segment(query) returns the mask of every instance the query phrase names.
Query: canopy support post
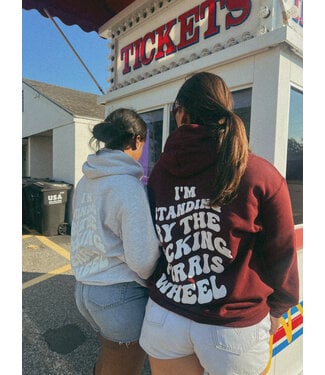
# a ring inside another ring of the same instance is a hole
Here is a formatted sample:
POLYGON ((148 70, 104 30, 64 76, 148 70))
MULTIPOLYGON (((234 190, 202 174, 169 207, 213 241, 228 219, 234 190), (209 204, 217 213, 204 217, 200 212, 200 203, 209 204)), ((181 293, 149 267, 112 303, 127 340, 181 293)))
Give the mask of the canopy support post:
POLYGON ((77 58, 84 68, 92 80, 93 80, 97 87, 104 96, 105 93, 96 80, 85 64, 72 45, 63 32, 57 24, 53 18, 45 8, 43 8, 44 11, 48 17, 49 18, 60 33, 77 58))

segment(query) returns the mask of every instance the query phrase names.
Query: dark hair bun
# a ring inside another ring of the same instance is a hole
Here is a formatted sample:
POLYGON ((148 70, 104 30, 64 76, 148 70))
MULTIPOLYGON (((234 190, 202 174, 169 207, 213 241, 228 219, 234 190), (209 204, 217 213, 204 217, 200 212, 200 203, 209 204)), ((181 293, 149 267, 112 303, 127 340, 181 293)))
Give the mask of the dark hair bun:
POLYGON ((97 146, 99 142, 103 142, 106 148, 124 150, 130 147, 134 148, 135 138, 139 135, 141 140, 145 140, 147 131, 146 124, 142 118, 134 111, 129 109, 120 108, 110 113, 104 121, 94 126, 92 131, 93 135, 92 139, 97 141, 97 146))

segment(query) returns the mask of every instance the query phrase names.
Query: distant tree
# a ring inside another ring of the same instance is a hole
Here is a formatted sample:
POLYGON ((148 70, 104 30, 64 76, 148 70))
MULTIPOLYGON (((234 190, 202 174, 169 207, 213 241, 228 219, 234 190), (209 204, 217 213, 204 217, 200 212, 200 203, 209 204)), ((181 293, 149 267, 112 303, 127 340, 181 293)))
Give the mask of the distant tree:
POLYGON ((289 138, 288 141, 288 156, 291 155, 302 155, 303 151, 303 143, 301 140, 300 144, 296 139, 292 138, 289 138))
POLYGON ((292 138, 289 138, 288 141, 287 165, 286 172, 286 179, 289 180, 302 181, 303 177, 303 144, 302 139, 300 143, 296 139, 292 138))

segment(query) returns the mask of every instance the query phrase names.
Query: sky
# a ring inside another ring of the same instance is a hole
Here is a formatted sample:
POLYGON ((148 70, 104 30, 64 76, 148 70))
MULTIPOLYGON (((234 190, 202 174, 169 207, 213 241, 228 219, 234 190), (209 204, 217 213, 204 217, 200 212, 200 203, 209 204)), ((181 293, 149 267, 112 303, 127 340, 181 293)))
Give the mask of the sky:
MULTIPOLYGON (((22 77, 95 94, 101 95, 100 90, 86 71, 65 40, 50 19, 44 17, 35 10, 22 10, 22 77)), ((107 45, 109 40, 101 38, 96 32, 85 33, 78 25, 68 26, 55 17, 54 19, 98 83, 106 94, 108 87, 107 79, 108 75, 107 69, 108 63, 107 57, 109 52, 107 45)))

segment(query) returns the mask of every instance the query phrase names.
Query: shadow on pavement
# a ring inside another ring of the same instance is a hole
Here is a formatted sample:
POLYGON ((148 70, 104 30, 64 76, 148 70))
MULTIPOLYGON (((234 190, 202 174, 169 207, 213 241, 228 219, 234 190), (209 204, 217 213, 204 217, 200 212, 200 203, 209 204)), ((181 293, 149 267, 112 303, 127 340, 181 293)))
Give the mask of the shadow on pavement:
MULTIPOLYGON (((74 296, 75 278, 69 275, 58 275, 24 289, 22 295, 23 328, 22 345, 23 343, 22 354, 23 375, 92 375, 92 371, 99 349, 99 342, 96 334, 80 314, 75 304, 74 296)), ((23 280, 27 281, 41 275, 40 273, 23 272, 23 280)), ((151 375, 147 360, 142 375, 151 375)))

